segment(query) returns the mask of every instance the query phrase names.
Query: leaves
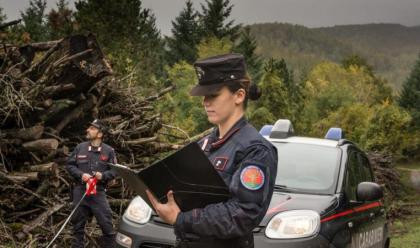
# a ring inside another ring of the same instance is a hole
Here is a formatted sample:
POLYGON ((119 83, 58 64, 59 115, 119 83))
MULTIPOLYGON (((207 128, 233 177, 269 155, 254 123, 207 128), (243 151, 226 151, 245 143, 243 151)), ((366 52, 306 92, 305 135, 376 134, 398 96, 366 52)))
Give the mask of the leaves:
POLYGON ((187 0, 184 8, 172 23, 172 37, 167 37, 167 44, 169 49, 167 52, 167 58, 170 65, 183 60, 189 63, 193 63, 197 58, 197 46, 201 39, 201 28, 199 24, 199 13, 193 9, 193 4, 191 0, 187 0))
POLYGON ((400 96, 398 100, 400 106, 407 110, 413 118, 413 126, 420 130, 420 53, 418 59, 415 64, 412 70, 410 75, 404 83, 400 96))

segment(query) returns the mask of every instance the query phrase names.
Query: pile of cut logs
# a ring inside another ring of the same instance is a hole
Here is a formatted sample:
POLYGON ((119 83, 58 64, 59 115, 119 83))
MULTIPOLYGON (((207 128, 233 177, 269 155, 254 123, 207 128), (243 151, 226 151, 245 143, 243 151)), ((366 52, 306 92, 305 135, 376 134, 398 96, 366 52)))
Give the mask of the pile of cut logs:
POLYGON ((391 155, 387 155, 382 153, 376 152, 369 152, 368 156, 374 172, 375 178, 377 183, 381 185, 384 190, 384 200, 386 204, 387 208, 387 216, 392 220, 399 218, 403 216, 411 213, 410 208, 403 206, 400 201, 396 200, 401 194, 404 189, 403 185, 401 181, 400 176, 398 172, 395 168, 395 164, 394 160, 391 155))
MULTIPOLYGON (((87 124, 96 118, 101 118, 111 129, 105 141, 116 149, 120 162, 138 167, 144 166, 154 161, 159 152, 178 148, 178 146, 161 142, 157 134, 162 125, 159 114, 153 109, 153 102, 173 88, 166 88, 152 96, 144 97, 129 93, 112 75, 112 70, 93 35, 76 35, 55 41, 18 46, 4 44, 0 51, 0 226, 0 244, 10 247, 44 247, 53 236, 70 212, 69 190, 71 181, 64 168, 66 158, 76 144, 84 141, 87 124)), ((122 186, 120 180, 109 191, 111 204, 116 218, 120 215, 131 196, 129 191, 122 186)), ((68 227, 56 243, 69 248, 70 232, 68 227)), ((88 228, 89 246, 96 247, 97 229, 88 228)))
POLYGON ((383 186, 385 196, 391 199, 397 196, 400 192, 399 192, 402 188, 402 186, 398 172, 394 168, 395 165, 392 156, 377 152, 369 152, 368 155, 369 160, 373 169, 374 175, 377 183, 383 186))

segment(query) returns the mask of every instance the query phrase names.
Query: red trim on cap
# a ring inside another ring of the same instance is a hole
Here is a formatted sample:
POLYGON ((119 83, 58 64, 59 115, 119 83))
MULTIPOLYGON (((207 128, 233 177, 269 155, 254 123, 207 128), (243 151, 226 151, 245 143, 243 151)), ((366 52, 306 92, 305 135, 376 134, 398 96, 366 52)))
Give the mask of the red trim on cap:
POLYGON ((382 203, 380 202, 373 202, 375 203, 370 203, 359 207, 353 208, 355 209, 348 210, 341 212, 338 213, 322 219, 320 223, 324 222, 344 216, 349 215, 353 213, 360 212, 362 212, 369 209, 377 207, 382 206, 382 203))

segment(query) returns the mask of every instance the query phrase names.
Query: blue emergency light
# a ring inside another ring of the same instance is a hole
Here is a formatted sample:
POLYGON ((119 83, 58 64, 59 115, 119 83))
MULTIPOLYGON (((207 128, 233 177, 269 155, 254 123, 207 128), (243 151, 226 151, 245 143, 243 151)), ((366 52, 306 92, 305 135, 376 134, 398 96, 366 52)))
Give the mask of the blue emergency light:
POLYGON ((269 136, 272 130, 273 126, 274 125, 265 125, 260 129, 259 133, 263 136, 269 136))
POLYGON ((334 128, 330 128, 325 136, 325 139, 327 139, 339 141, 340 139, 344 139, 344 132, 341 128, 333 127, 334 128))

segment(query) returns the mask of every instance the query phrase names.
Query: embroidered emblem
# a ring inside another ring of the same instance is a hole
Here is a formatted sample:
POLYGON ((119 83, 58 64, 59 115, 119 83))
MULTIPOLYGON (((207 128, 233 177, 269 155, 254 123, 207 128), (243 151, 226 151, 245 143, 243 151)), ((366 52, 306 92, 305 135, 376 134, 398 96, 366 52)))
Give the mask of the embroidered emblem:
POLYGON ((107 161, 108 159, 108 157, 106 155, 102 154, 101 153, 100 160, 103 161, 107 161))
POLYGON ((260 189, 263 185, 265 180, 265 177, 263 172, 259 167, 252 165, 245 167, 242 171, 240 176, 240 180, 243 186, 248 189, 252 190, 256 190, 260 189))
POLYGON ((204 77, 205 73, 203 69, 200 67, 196 66, 196 70, 198 79, 200 80, 204 77))
POLYGON ((213 164, 215 169, 223 171, 225 169, 228 159, 227 157, 216 157, 213 164))

